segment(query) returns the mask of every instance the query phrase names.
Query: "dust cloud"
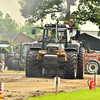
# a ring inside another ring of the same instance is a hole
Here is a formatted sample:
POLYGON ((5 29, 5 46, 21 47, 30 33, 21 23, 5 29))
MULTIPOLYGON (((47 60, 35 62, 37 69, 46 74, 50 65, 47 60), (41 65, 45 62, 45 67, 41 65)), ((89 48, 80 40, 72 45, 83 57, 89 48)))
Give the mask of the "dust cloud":
POLYGON ((70 14, 70 9, 72 4, 73 6, 77 0, 63 0, 61 11, 60 16, 58 19, 60 20, 64 17, 70 14))

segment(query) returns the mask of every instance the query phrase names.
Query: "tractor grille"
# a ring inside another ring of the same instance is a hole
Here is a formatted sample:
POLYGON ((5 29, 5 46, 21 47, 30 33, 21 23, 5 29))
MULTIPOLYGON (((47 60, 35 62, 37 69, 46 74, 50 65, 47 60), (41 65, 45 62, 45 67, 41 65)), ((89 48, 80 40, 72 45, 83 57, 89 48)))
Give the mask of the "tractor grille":
POLYGON ((47 54, 45 55, 44 56, 44 64, 47 65, 57 65, 57 59, 58 59, 57 55, 51 55, 47 54))

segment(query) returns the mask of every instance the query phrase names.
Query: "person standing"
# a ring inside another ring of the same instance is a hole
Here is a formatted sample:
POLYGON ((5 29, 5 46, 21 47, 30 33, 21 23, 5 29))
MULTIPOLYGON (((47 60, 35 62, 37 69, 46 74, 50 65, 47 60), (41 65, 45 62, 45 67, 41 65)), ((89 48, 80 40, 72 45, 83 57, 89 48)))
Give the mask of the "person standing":
POLYGON ((4 59, 1 59, 0 64, 0 71, 1 73, 4 69, 4 65, 5 65, 4 59))
POLYGON ((90 41, 88 40, 86 44, 86 47, 87 53, 90 53, 90 41))

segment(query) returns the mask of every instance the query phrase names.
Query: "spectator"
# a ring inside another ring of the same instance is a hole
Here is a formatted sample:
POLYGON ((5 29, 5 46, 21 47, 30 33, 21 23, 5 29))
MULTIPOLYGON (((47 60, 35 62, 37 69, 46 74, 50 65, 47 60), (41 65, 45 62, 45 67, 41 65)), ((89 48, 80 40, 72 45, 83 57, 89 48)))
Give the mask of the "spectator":
POLYGON ((90 53, 90 41, 88 40, 86 44, 87 53, 90 53))
POLYGON ((4 59, 1 59, 0 64, 0 71, 1 73, 4 69, 4 65, 5 65, 4 59))

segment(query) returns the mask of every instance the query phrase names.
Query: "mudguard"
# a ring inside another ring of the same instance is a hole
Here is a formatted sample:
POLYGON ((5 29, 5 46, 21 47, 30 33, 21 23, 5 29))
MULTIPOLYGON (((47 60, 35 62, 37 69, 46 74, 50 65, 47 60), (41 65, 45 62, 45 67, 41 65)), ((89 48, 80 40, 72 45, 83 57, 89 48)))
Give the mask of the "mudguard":
POLYGON ((73 43, 68 43, 67 48, 64 50, 66 51, 70 49, 78 52, 76 53, 79 54, 79 52, 80 44, 76 42, 71 42, 73 43))

